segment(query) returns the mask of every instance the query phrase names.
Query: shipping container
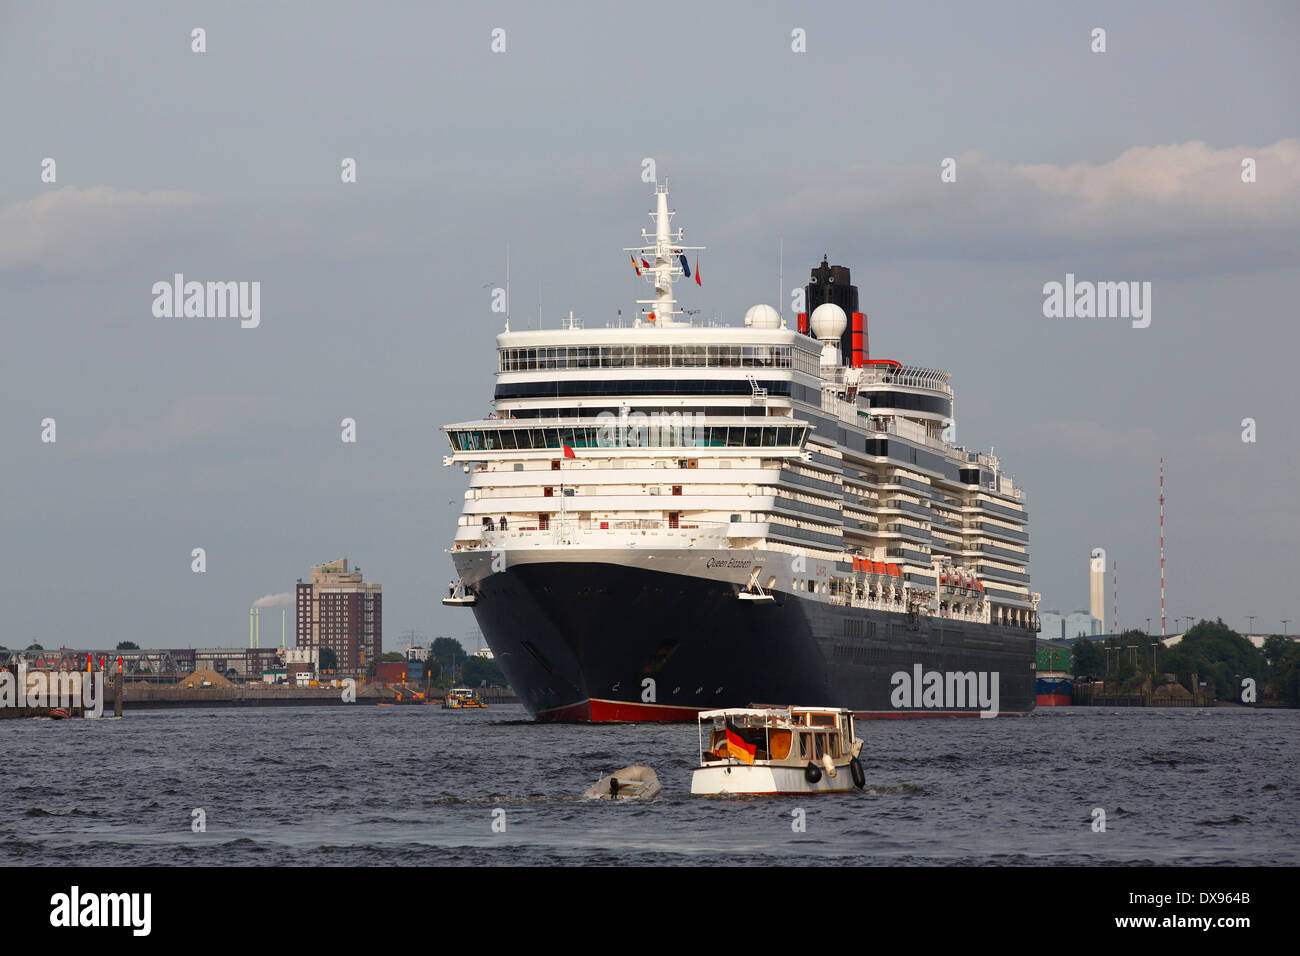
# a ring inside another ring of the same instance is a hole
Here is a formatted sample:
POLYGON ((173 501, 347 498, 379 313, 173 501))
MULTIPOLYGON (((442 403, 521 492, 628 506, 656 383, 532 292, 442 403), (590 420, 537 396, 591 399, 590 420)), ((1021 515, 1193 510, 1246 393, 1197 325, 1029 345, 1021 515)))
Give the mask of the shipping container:
POLYGON ((1036 671, 1041 672, 1069 672, 1071 667, 1071 649, 1050 646, 1040 643, 1037 648, 1036 671))

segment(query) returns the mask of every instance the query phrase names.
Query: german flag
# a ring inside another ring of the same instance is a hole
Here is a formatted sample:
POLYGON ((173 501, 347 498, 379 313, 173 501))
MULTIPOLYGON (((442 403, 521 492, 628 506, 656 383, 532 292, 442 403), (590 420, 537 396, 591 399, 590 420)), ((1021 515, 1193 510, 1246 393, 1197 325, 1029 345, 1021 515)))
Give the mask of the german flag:
POLYGON ((742 737, 739 731, 728 718, 725 723, 727 748, 729 755, 748 764, 753 764, 756 751, 756 745, 748 742, 742 737))

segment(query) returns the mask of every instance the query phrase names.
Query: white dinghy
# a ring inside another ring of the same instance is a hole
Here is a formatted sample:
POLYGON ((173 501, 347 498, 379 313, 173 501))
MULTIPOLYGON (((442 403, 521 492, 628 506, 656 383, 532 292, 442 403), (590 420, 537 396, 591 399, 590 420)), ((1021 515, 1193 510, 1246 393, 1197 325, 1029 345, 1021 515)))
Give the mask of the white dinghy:
POLYGON ((601 778, 584 792, 583 797, 587 799, 650 800, 658 796, 662 789, 653 768, 643 765, 633 765, 617 771, 613 774, 601 778))

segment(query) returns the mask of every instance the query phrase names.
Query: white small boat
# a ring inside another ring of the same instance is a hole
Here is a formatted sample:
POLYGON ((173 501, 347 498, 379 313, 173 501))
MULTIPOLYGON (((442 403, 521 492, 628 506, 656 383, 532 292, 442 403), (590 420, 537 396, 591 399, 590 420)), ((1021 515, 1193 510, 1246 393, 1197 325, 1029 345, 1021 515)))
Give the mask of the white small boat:
POLYGON ((583 799, 628 799, 653 800, 661 791, 661 787, 653 769, 644 765, 633 765, 601 778, 584 792, 583 799))
POLYGON ((742 794, 776 795, 839 792, 865 787, 865 775, 858 757, 863 743, 856 738, 851 711, 839 708, 793 706, 736 708, 700 712, 699 717, 700 763, 692 774, 691 793, 698 795, 742 794))

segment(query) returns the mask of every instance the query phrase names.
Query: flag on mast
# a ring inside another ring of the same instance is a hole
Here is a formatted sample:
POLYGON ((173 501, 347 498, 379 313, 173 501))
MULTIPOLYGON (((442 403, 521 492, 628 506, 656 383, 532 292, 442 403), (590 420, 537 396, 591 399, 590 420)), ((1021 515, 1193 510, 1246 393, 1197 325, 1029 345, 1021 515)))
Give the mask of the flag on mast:
POLYGON ((697 255, 695 272, 695 276, 694 276, 697 286, 702 286, 701 277, 698 262, 698 253, 697 255))
POLYGON ((574 451, 571 447, 566 444, 562 444, 563 454, 564 458, 576 458, 574 451))
POLYGON ((738 728, 730 719, 725 718, 725 736, 728 755, 748 764, 753 764, 756 754, 756 745, 745 739, 738 728))
POLYGON ((641 276, 641 270, 636 261, 635 257, 630 255, 631 260, 633 261, 634 267, 638 276, 641 276))

